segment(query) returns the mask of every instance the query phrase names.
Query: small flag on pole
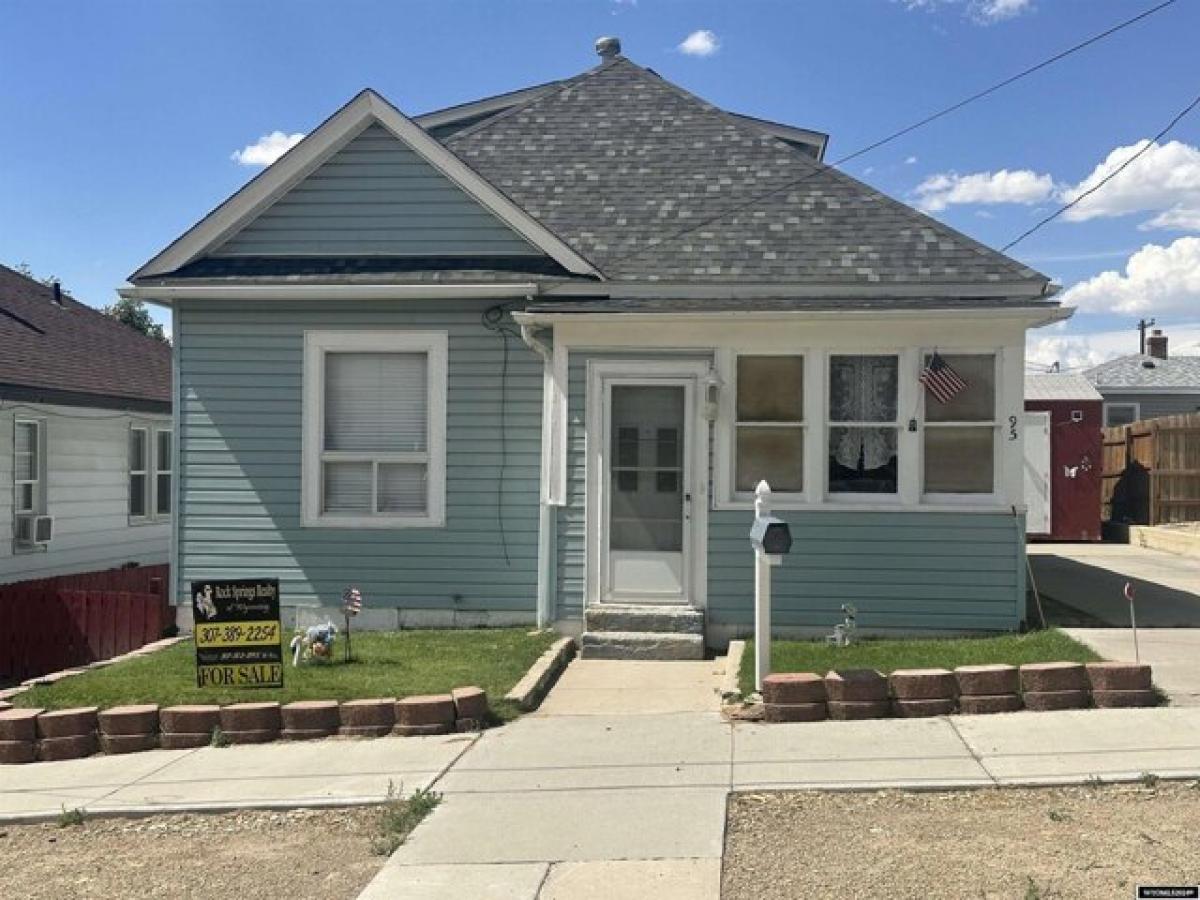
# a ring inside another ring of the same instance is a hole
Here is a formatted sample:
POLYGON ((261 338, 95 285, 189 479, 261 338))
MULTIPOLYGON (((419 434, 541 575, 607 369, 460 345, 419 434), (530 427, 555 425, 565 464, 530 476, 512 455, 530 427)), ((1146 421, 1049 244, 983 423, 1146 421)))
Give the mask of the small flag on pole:
POLYGON ((355 616, 362 610, 362 599, 360 591, 355 587, 348 587, 343 594, 343 604, 344 612, 350 616, 355 616))
POLYGON ((919 379, 930 394, 939 402, 944 404, 948 402, 959 393, 967 388, 967 384, 935 350, 929 360, 919 379))

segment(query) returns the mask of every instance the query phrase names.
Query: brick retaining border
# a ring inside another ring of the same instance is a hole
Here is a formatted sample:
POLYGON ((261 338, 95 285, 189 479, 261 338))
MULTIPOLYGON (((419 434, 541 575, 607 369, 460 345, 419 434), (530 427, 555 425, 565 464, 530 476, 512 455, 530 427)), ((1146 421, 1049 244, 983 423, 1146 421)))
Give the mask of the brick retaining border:
POLYGON ((821 677, 813 673, 774 673, 763 680, 763 704, 728 713, 730 720, 781 722, 872 719, 889 717, 922 717, 954 714, 995 714, 1022 710, 1039 711, 1096 708, 1154 707, 1157 701, 1149 664, 1104 661, 1091 663, 1057 662, 1029 664, 1018 667, 1003 664, 962 666, 952 672, 945 669, 896 670, 887 677, 871 669, 834 670, 821 677))

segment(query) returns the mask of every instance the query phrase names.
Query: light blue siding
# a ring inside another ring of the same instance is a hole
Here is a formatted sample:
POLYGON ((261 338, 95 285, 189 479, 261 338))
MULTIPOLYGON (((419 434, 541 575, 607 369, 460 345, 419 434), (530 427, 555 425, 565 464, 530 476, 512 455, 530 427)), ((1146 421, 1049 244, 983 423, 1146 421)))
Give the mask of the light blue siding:
POLYGON ((508 255, 543 255, 524 239, 379 124, 373 124, 211 255, 215 256, 508 255))
POLYGON ((198 301, 182 304, 175 314, 182 394, 181 421, 180 596, 187 597, 186 583, 196 578, 280 577, 285 605, 336 605, 346 584, 358 584, 371 607, 527 613, 532 622, 535 608, 542 362, 515 337, 503 338, 480 324, 485 301, 311 301, 268 303, 198 301), (303 331, 322 328, 435 329, 449 332, 446 528, 330 529, 300 527, 303 331))
MULTIPOLYGON (((774 625, 830 631, 842 619, 841 604, 856 605, 860 627, 874 631, 922 631, 957 632, 1014 630, 1024 616, 1024 523, 1006 514, 975 514, 920 511, 873 512, 812 510, 780 512, 790 525, 796 543, 783 565, 773 570, 774 625)), ((560 619, 578 619, 582 614, 585 588, 586 366, 588 355, 572 353, 568 369, 568 491, 566 505, 559 511, 557 538, 557 612, 560 619)), ((753 558, 748 537, 752 513, 748 510, 709 510, 707 623, 748 632, 753 626, 753 558)))

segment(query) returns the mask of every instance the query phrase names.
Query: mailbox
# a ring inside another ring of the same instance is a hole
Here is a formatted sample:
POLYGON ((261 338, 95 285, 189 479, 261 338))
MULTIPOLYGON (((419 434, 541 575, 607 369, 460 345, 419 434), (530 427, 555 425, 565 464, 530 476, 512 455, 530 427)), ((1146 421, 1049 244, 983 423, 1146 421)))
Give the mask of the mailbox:
POLYGON ((765 516, 755 518, 750 534, 751 541, 755 548, 761 548, 767 555, 781 555, 789 553, 792 543, 789 526, 785 521, 773 516, 765 516))

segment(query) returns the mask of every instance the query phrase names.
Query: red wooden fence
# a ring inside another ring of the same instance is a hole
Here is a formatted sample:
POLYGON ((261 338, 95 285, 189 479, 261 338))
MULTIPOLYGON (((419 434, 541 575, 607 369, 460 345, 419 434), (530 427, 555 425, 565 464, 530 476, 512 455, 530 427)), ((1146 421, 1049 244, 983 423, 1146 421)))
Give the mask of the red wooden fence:
POLYGON ((173 623, 166 597, 168 566, 153 566, 105 571, 0 585, 0 681, 20 680, 122 654, 162 637, 165 626, 173 623))

